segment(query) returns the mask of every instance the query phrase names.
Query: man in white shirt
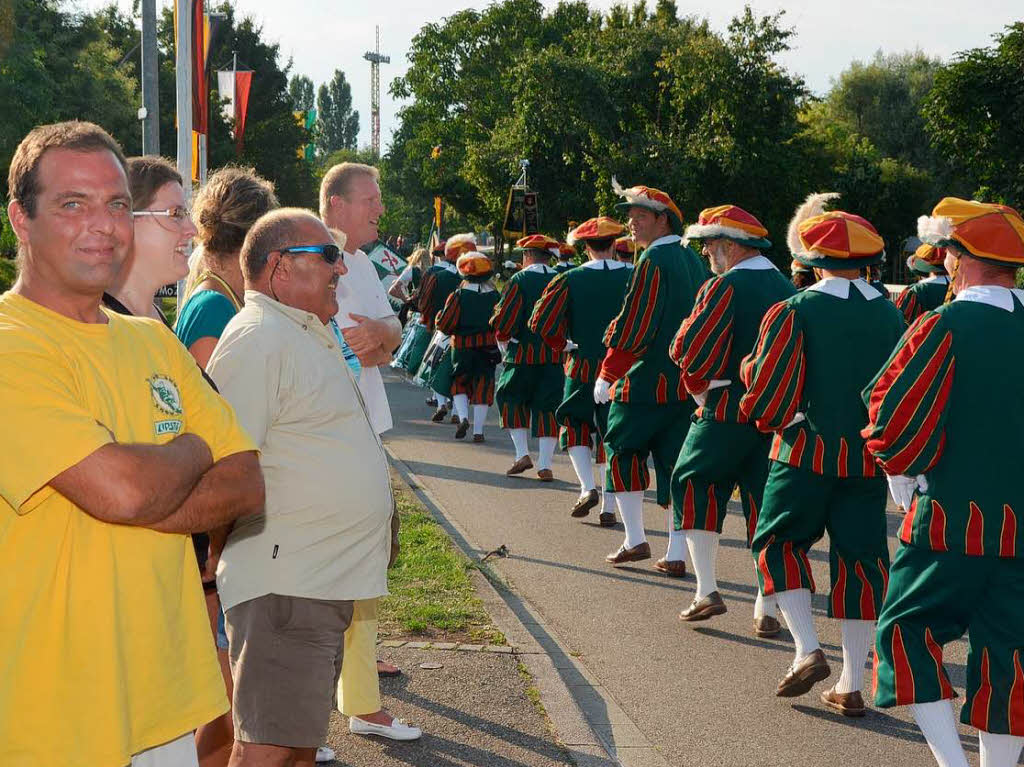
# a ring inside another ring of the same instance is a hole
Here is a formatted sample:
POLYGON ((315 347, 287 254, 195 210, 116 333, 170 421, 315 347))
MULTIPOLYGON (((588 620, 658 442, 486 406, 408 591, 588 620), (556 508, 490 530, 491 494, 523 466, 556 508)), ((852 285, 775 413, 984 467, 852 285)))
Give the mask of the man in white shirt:
POLYGON ((328 324, 337 311, 336 282, 345 269, 339 249, 320 220, 306 210, 280 209, 259 219, 247 235, 240 254, 246 285, 245 306, 228 324, 208 363, 208 371, 259 448, 267 486, 266 512, 237 522, 229 537, 218 568, 218 585, 225 612, 234 690, 235 743, 230 766, 312 764, 317 746, 323 743, 342 665, 344 633, 353 617, 353 602, 386 595, 393 509, 387 463, 378 435, 373 431, 336 335, 328 324))
POLYGON ((349 250, 344 254, 347 271, 339 280, 337 294, 339 310, 335 319, 347 342, 359 359, 363 369, 358 383, 373 426, 379 435, 390 429, 393 423, 379 367, 390 362, 392 354, 401 341, 401 326, 388 300, 386 292, 370 259, 358 246, 378 239, 378 221, 384 210, 378 181, 379 171, 371 166, 354 163, 342 163, 332 167, 324 176, 320 192, 320 212, 323 222, 330 228, 345 233, 349 250))

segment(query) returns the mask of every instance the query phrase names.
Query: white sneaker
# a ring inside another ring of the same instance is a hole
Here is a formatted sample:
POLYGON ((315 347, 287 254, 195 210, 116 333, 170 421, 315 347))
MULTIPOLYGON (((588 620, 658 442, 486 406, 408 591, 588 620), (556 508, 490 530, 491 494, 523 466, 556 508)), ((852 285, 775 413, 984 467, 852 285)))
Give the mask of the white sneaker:
POLYGON ((315 757, 315 761, 317 764, 331 762, 335 760, 336 754, 334 750, 327 746, 322 746, 317 749, 315 757))
POLYGON ((401 720, 394 717, 390 726, 378 724, 366 721, 354 716, 349 716, 349 728, 351 733, 362 735, 376 735, 398 741, 409 741, 419 739, 423 733, 420 728, 407 725, 401 720))

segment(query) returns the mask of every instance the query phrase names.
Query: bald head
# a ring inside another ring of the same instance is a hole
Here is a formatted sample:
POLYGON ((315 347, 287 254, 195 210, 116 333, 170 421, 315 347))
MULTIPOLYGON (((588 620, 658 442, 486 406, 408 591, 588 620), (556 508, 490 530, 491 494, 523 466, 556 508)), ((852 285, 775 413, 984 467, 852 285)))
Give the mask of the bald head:
POLYGON ((247 283, 256 283, 266 269, 270 254, 285 248, 298 245, 319 244, 332 242, 332 237, 318 217, 309 211, 298 208, 282 208, 270 212, 257 219, 246 235, 240 253, 241 266, 247 283), (314 236, 314 242, 299 242, 303 239, 308 239, 309 234, 314 236))

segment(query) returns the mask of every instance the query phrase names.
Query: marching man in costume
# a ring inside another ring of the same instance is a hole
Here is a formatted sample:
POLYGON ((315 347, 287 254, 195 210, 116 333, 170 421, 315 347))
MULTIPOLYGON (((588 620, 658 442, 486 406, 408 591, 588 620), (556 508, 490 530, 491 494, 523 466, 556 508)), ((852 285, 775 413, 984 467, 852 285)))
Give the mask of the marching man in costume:
POLYGON ((946 262, 956 299, 919 317, 863 396, 868 407, 867 446, 893 480, 909 510, 899 531, 901 545, 893 561, 888 593, 878 622, 875 702, 880 706, 909 705, 940 766, 967 767, 950 702, 956 696, 943 665, 943 646, 968 633, 967 690, 960 721, 979 729, 981 767, 1016 766, 1024 743, 1024 488, 1019 475, 1024 449, 1024 291, 1015 289, 1015 271, 1024 264, 1024 219, 1009 207, 947 198, 919 222, 919 237, 947 250, 946 262))
POLYGON ((740 412, 761 430, 775 432, 770 452, 771 464, 752 546, 762 593, 767 597, 774 594, 796 644, 795 660, 777 687, 778 697, 801 696, 832 673, 818 642, 811 611, 811 595, 815 588, 806 551, 828 531, 830 544, 830 583, 829 616, 842 622, 843 671, 836 685, 821 696, 827 706, 847 716, 862 716, 865 710, 860 688, 888 575, 889 557, 886 536, 886 482, 859 433, 867 417, 859 392, 869 382, 896 345, 905 327, 901 312, 860 276, 860 269, 881 259, 884 244, 872 225, 862 218, 842 211, 820 212, 824 201, 836 195, 810 195, 790 225, 790 247, 797 259, 821 272, 823 280, 770 309, 764 317, 754 349, 741 365, 741 378, 747 390, 740 403, 740 412))
MULTIPOLYGON (((768 471, 769 439, 739 411, 740 400, 746 392, 739 375, 740 361, 753 348, 763 316, 771 306, 796 294, 793 286, 758 249, 771 247, 766 230, 754 216, 736 206, 724 205, 702 211, 696 224, 687 229, 686 238, 701 240, 715 276, 701 287, 694 309, 678 331, 669 354, 683 371, 683 384, 699 406, 677 461, 672 478, 673 498, 682 501, 675 506, 675 526, 685 529, 691 564, 698 583, 693 603, 678 616, 685 621, 702 621, 727 611, 715 578, 715 561, 727 505, 737 484, 746 521, 748 546, 755 529, 768 471)), ((759 591, 755 604, 754 631, 759 636, 775 636, 782 629, 775 615, 775 597, 763 598, 759 591)))
POLYGON ((935 310, 945 302, 949 282, 944 263, 946 253, 944 249, 928 243, 922 243, 908 260, 908 265, 915 274, 923 275, 922 279, 904 289, 896 299, 896 305, 902 311, 907 322, 912 323, 921 315, 928 311, 935 310))
POLYGON ((594 379, 607 350, 603 343, 603 336, 608 324, 620 311, 631 271, 614 257, 614 239, 625 232, 625 226, 607 216, 589 219, 569 233, 569 243, 583 242, 590 260, 581 267, 558 276, 548 284, 534 310, 528 325, 556 352, 566 348, 570 338, 573 345, 566 360, 563 399, 556 412, 556 419, 563 428, 569 456, 580 482, 581 494, 571 510, 571 517, 585 517, 601 500, 600 525, 609 527, 615 523, 614 494, 606 491, 602 500, 595 484, 592 444, 596 443, 597 464, 603 479, 605 462, 603 436, 607 429, 608 404, 596 405, 593 396, 594 379))
POLYGON ((534 466, 529 454, 528 439, 531 430, 539 442, 538 477, 547 483, 553 480, 551 467, 559 430, 554 414, 561 400, 563 377, 560 352, 556 352, 528 327, 528 321, 539 298, 556 273, 548 264, 552 256, 558 254, 558 241, 544 235, 534 234, 520 239, 516 246, 523 249, 523 267, 510 278, 490 321, 504 356, 504 367, 496 388, 495 398, 500 410, 500 425, 509 431, 516 453, 515 461, 506 474, 512 476, 521 474, 534 466))
POLYGON ((558 250, 557 261, 554 267, 555 272, 560 274, 573 268, 577 265, 575 263, 576 251, 572 242, 558 243, 558 250))
MULTIPOLYGON (((456 265, 459 255, 476 250, 475 236, 471 233, 453 235, 445 242, 444 259, 430 267, 423 276, 419 294, 419 310, 428 331, 434 334, 436 316, 444 306, 447 299, 458 287, 461 281, 456 265)), ((434 392, 438 405, 437 410, 432 418, 433 422, 442 422, 449 412, 448 404, 452 383, 451 375, 452 363, 449 352, 450 342, 445 334, 437 331, 431 341, 431 346, 424 355, 424 364, 431 364, 430 370, 425 372, 424 381, 434 392)), ((459 423, 458 415, 453 415, 453 423, 459 423)))
POLYGON ((458 439, 464 438, 469 428, 469 405, 473 406, 473 442, 484 442, 483 431, 489 405, 493 404, 495 368, 498 360, 498 352, 489 321, 499 297, 491 281, 493 267, 489 258, 480 252, 470 252, 459 257, 457 267, 463 282, 448 298, 442 310, 436 317, 436 328, 451 338, 453 408, 461 421, 454 435, 458 439))
MULTIPOLYGON (((603 340, 608 349, 594 388, 594 401, 601 406, 611 400, 605 443, 610 454, 605 487, 614 492, 626 535, 620 548, 605 558, 612 565, 649 559, 651 554, 644 527, 643 498, 650 481, 646 458, 651 454, 656 472, 658 503, 667 508, 671 501, 670 477, 689 425, 693 406, 682 383, 681 372, 669 357, 669 349, 678 327, 691 310, 698 290, 709 274, 695 252, 681 244, 682 215, 672 199, 662 191, 641 185, 624 190, 613 178, 613 189, 625 200, 616 206, 628 211, 630 229, 637 244, 646 247, 636 264, 622 309, 609 326, 603 340)), ((669 545, 665 556, 654 564, 657 570, 681 578, 686 572, 685 533, 675 530, 671 509, 668 514, 669 545)))

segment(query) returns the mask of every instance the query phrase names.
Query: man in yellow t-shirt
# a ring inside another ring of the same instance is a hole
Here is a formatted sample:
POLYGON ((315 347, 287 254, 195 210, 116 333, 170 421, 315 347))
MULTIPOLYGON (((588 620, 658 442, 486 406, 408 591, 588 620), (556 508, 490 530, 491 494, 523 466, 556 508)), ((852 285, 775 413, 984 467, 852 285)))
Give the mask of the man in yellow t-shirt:
POLYGON ((191 730, 228 710, 188 532, 209 529, 263 509, 264 488, 253 443, 238 424, 230 407, 204 382, 194 361, 160 322, 107 313, 99 304, 129 251, 132 240, 131 204, 120 147, 98 126, 75 122, 37 127, 22 141, 13 157, 9 177, 9 216, 19 240, 20 275, 13 289, 0 297, 0 444, 5 449, 0 474, 0 763, 5 767, 34 767, 46 763, 106 767, 144 764, 162 767, 186 767, 197 764, 191 730))

